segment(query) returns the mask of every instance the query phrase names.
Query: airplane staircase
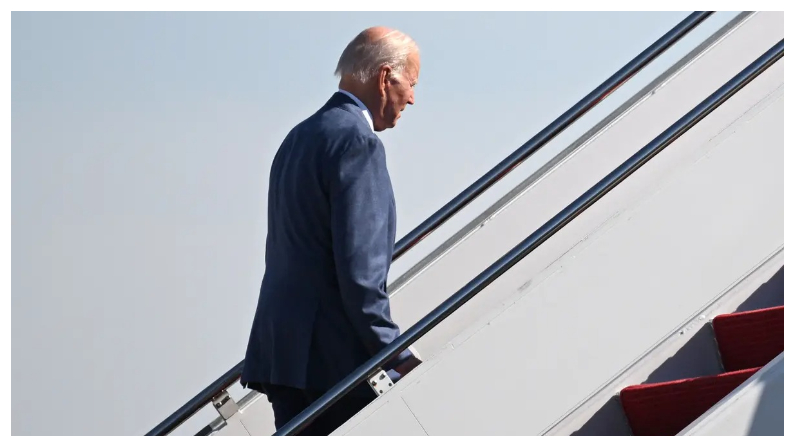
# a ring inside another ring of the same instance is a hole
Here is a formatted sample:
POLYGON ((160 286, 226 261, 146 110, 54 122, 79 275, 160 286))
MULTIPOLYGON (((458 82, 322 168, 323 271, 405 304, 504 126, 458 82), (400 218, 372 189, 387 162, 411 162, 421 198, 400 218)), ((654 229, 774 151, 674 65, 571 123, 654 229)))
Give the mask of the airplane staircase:
MULTIPOLYGON (((275 434, 293 435, 365 379, 380 396, 333 434, 338 435, 667 435, 727 432, 726 418, 750 418, 747 409, 758 405, 784 415, 763 387, 768 377, 783 381, 783 177, 779 171, 783 144, 783 13, 743 13, 653 81, 388 287, 394 316, 404 333, 275 434), (394 384, 380 366, 406 347, 420 351, 425 363, 394 384)), ((396 244, 396 260, 585 114, 709 16, 696 11, 396 244)), ((269 401, 254 391, 237 400, 229 394, 243 367, 240 362, 150 431, 147 435, 168 435, 210 404, 219 414, 196 435, 274 435, 269 401)), ((775 435, 780 428, 775 424, 756 430, 775 435)))

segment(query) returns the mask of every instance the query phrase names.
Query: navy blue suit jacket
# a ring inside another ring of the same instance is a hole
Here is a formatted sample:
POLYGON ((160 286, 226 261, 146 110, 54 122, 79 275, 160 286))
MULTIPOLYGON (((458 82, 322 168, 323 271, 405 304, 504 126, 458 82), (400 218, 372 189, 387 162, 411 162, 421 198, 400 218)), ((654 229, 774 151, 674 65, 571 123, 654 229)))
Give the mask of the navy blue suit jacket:
MULTIPOLYGON (((399 336, 399 329, 391 319, 386 284, 395 242, 396 212, 392 184, 387 170, 385 149, 353 100, 342 93, 335 93, 321 109, 291 130, 277 152, 272 165, 269 182, 265 271, 244 364, 241 383, 271 384, 305 389, 328 390, 399 336)), ((411 354, 407 349, 385 366, 388 371, 409 358, 411 354)))

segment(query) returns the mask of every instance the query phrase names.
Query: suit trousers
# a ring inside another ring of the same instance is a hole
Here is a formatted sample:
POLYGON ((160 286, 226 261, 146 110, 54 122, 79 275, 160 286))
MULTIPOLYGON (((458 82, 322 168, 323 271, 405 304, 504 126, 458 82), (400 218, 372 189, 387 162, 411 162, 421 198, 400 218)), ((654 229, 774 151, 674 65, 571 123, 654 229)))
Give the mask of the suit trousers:
MULTIPOLYGON (((371 396, 362 393, 350 392, 329 407, 300 432, 298 436, 328 436, 374 400, 377 396, 370 390, 371 396)), ((306 390, 283 386, 269 385, 253 388, 250 383, 249 388, 256 389, 266 395, 273 408, 276 429, 279 429, 307 408, 315 401, 324 395, 325 391, 306 390)))

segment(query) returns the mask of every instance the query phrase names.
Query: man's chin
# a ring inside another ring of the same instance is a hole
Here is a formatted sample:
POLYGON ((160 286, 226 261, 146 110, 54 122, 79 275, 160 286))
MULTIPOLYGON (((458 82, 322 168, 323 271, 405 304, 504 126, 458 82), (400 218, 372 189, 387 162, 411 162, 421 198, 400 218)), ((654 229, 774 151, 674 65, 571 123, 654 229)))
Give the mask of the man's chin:
POLYGON ((384 122, 380 123, 374 125, 374 131, 379 132, 396 127, 397 123, 400 118, 400 114, 397 117, 390 121, 384 120, 384 122))
POLYGON ((388 129, 390 129, 395 127, 395 123, 389 123, 389 124, 378 126, 374 126, 374 131, 377 132, 382 132, 388 129))

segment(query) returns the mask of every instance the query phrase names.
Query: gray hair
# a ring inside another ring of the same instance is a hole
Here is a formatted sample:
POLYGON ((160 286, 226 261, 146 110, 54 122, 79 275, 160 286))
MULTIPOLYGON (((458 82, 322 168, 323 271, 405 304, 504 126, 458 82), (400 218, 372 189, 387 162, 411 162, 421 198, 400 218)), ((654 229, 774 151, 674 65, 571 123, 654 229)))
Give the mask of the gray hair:
POLYGON ((416 43, 407 35, 399 31, 393 30, 377 40, 373 41, 367 38, 366 34, 362 32, 351 41, 343 52, 338 62, 335 75, 342 77, 349 76, 362 83, 366 82, 378 73, 379 69, 384 65, 388 65, 396 75, 401 74, 406 67, 408 56, 413 53, 420 53, 416 43))

